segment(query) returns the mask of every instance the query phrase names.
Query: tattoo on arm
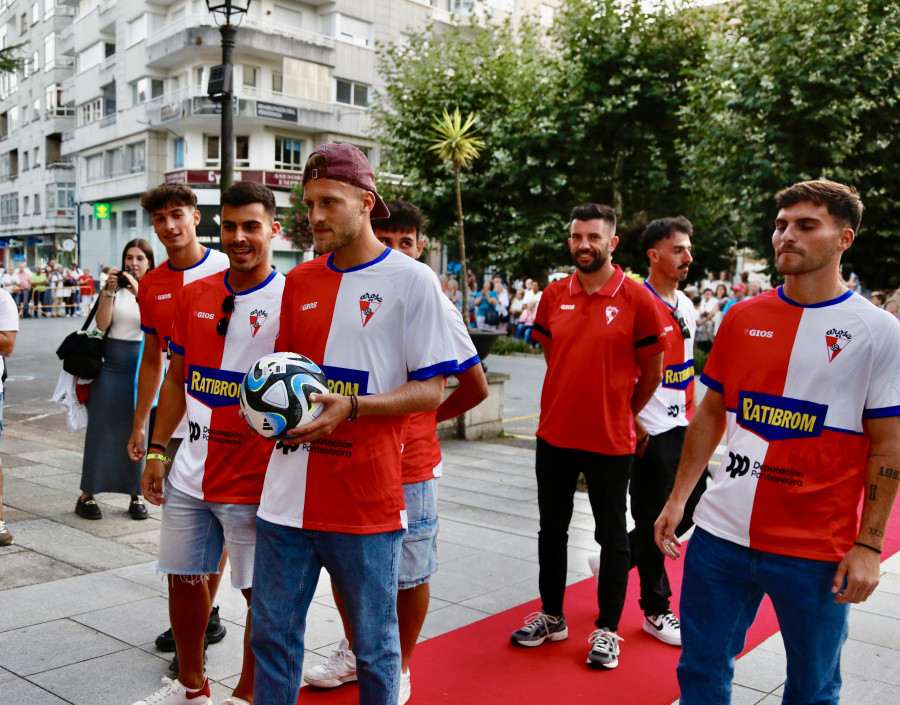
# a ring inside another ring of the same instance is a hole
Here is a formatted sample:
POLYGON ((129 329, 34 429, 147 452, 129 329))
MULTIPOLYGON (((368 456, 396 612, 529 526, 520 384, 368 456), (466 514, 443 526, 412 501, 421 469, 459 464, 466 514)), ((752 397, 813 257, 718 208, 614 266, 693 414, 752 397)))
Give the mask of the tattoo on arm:
POLYGON ((870 484, 869 500, 873 500, 872 501, 876 500, 877 490, 877 485, 873 484, 871 486, 870 484))
POLYGON ((882 537, 884 537, 884 531, 874 528, 869 528, 868 533, 873 536, 881 538, 882 537))
POLYGON ((900 481, 900 470, 892 468, 882 466, 879 471, 879 476, 888 478, 896 481, 900 481))

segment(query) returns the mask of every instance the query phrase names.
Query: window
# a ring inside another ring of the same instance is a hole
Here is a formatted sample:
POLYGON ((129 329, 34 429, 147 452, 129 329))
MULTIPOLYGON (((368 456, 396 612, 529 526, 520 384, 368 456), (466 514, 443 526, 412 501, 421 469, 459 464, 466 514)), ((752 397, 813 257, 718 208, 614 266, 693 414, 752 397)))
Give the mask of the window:
POLYGON ((272 91, 275 93, 283 93, 283 74, 280 72, 272 72, 272 91))
POLYGON ((178 138, 173 141, 173 151, 174 155, 173 162, 173 169, 179 169, 184 168, 185 162, 185 140, 182 138, 178 138))
POLYGON ((145 143, 142 141, 127 145, 126 150, 126 167, 129 174, 141 173, 145 171, 145 143))
POLYGON ((106 163, 105 176, 113 178, 119 177, 126 173, 125 166, 125 148, 121 146, 106 151, 106 163))
POLYGON ((134 235, 137 228, 137 212, 133 210, 123 212, 123 225, 128 236, 134 235))
POLYGON ((302 160, 302 140, 298 140, 284 137, 276 137, 275 142, 275 168, 280 169, 303 171, 304 163, 302 160))
POLYGON ((51 32, 44 38, 44 54, 45 70, 50 70, 55 65, 56 53, 56 45, 57 41, 55 32, 51 32))
POLYGON ((194 86, 204 86, 204 82, 203 78, 204 74, 204 67, 202 66, 195 67, 193 72, 194 78, 194 86))
POLYGON ((48 210, 48 215, 65 216, 72 216, 74 213, 74 205, 75 197, 74 184, 68 183, 60 184, 49 184, 46 189, 46 194, 48 210))
POLYGON ((35 120, 39 119, 40 115, 40 98, 36 98, 33 100, 32 109, 33 115, 32 119, 35 120))
POLYGON ((19 212, 18 191, 11 193, 0 195, 0 224, 17 224, 19 219, 19 212))
POLYGON ((336 20, 336 39, 364 47, 368 47, 372 46, 372 25, 364 21, 342 15, 337 15, 336 20))
POLYGON ((249 154, 249 136, 236 136, 235 141, 235 166, 240 167, 249 167, 250 163, 249 154))
POLYGON ((30 106, 26 105, 22 107, 22 123, 23 125, 28 123, 30 118, 29 107, 30 106))
POLYGON ((23 153, 22 167, 22 171, 27 171, 30 167, 29 163, 30 161, 29 157, 29 153, 26 149, 23 153))
POLYGON ((257 85, 259 69, 255 67, 243 66, 243 87, 256 87, 257 85))
POLYGON ((30 197, 26 195, 23 198, 23 203, 22 216, 26 216, 30 215, 30 197))
POLYGON ((327 66, 288 57, 283 59, 284 93, 291 96, 327 103, 332 101, 333 82, 327 66))
POLYGON ((31 12, 31 24, 33 25, 40 21, 40 3, 36 2, 32 5, 31 12))
POLYGON ((33 163, 34 167, 40 167, 40 147, 34 147, 33 163))
POLYGON ((20 17, 20 34, 25 34, 27 31, 29 26, 28 21, 28 12, 23 12, 20 17))
POLYGON ((88 183, 100 181, 105 178, 104 159, 104 154, 97 154, 87 157, 85 161, 86 167, 86 179, 88 183))
POLYGON ((205 166, 210 167, 217 167, 220 162, 220 140, 218 136, 207 135, 206 138, 206 149, 205 166))
POLYGON ((33 199, 34 214, 38 216, 41 212, 40 201, 40 194, 34 194, 33 199))
POLYGON ((102 111, 103 107, 103 99, 98 97, 79 107, 79 124, 83 126, 99 120, 103 117, 102 111))
POLYGON ((133 104, 136 105, 162 96, 164 92, 164 83, 163 79, 142 78, 132 84, 132 90, 133 104))
POLYGON ((361 84, 338 79, 336 82, 337 86, 336 95, 336 102, 363 107, 368 106, 368 86, 361 84))

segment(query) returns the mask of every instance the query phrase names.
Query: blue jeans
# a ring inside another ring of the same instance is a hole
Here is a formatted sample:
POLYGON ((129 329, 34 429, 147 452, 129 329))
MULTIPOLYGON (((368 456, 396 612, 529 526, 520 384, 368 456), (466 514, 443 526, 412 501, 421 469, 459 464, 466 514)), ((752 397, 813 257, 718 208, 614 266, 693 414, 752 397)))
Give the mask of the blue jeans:
POLYGON ((683 649, 677 671, 681 694, 681 705, 725 705, 730 704, 735 657, 743 649, 747 631, 754 620, 764 594, 768 594, 773 603, 783 637, 787 658, 787 678, 782 702, 786 705, 837 704, 841 687, 840 654, 848 632, 849 604, 836 604, 830 588, 838 563, 797 558, 750 549, 711 535, 697 527, 686 552, 680 606, 683 649))
POLYGON ((396 705, 399 693, 400 647, 396 607, 399 557, 403 531, 364 535, 309 530, 279 525, 257 518, 257 535, 252 602, 252 624, 250 641, 256 660, 254 688, 256 702, 267 705, 295 705, 301 683, 306 618, 322 566, 326 568, 342 596, 354 637, 353 651, 356 656, 360 703, 368 705, 396 705))

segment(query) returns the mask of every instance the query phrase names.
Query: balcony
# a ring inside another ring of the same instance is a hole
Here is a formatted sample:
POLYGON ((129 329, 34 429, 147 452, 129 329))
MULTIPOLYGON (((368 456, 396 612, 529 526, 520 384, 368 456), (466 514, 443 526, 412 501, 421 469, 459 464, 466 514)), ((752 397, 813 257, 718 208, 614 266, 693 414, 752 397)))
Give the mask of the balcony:
MULTIPOLYGON (((335 39, 329 36, 301 29, 287 28, 270 21, 246 17, 237 31, 236 45, 249 54, 279 61, 285 56, 332 66, 335 62, 335 39)), ((197 52, 206 47, 211 56, 219 56, 221 49, 221 36, 210 15, 190 15, 166 26, 149 36, 146 41, 147 63, 148 68, 168 68, 196 58, 197 52)))

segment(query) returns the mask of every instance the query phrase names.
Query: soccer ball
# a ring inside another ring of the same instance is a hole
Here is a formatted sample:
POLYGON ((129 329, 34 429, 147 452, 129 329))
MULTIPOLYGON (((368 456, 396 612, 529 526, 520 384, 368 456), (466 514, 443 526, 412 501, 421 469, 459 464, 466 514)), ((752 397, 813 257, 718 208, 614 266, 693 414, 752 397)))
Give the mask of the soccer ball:
POLYGON ((267 355, 256 361, 245 375, 240 387, 240 404, 246 420, 255 431, 264 437, 273 438, 281 437, 287 431, 309 423, 319 416, 323 408, 322 403, 312 403, 309 398, 312 393, 328 393, 328 381, 320 368, 310 359, 302 355, 289 352, 281 352, 267 355))

